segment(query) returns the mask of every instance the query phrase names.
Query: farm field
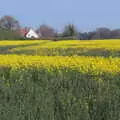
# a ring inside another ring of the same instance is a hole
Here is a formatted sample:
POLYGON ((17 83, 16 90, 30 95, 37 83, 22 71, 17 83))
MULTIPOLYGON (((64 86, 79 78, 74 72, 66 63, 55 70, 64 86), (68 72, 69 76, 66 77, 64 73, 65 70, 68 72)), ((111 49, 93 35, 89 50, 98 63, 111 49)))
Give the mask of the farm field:
POLYGON ((57 41, 57 42, 45 40, 37 40, 33 41, 1 41, 0 44, 0 54, 15 54, 22 55, 20 54, 31 55, 48 56, 84 56, 101 56, 108 57, 110 56, 115 57, 119 57, 120 55, 120 41, 118 40, 94 40, 86 41, 75 40, 57 41))
POLYGON ((46 40, 42 41, 37 40, 33 41, 0 41, 0 120, 65 120, 120 120, 120 40, 111 40, 77 41, 79 40, 71 41, 50 41, 46 40))

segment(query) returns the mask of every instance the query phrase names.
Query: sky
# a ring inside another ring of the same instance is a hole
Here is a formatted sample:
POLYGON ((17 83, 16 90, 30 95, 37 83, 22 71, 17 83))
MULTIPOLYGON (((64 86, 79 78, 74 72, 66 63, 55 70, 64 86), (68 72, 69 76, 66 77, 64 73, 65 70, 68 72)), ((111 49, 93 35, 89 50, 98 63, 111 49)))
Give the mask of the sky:
POLYGON ((41 24, 45 24, 49 25, 53 27, 59 31, 63 30, 65 24, 74 23, 78 30, 82 32, 85 31, 90 31, 100 27, 109 27, 107 28, 113 29, 120 28, 120 0, 0 0, 1 4, 0 5, 0 16, 6 15, 10 15, 14 16, 17 20, 19 20, 22 26, 29 26, 35 28, 39 27, 41 24))

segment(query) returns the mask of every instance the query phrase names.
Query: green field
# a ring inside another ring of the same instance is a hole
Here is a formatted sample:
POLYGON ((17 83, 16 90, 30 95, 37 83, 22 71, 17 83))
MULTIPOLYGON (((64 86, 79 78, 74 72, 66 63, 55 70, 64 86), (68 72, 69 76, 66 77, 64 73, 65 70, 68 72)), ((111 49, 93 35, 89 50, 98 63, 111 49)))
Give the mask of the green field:
POLYGON ((0 44, 0 120, 119 120, 120 118, 120 54, 120 40, 109 40, 79 41, 75 40, 69 41, 58 41, 56 42, 44 40, 45 41, 1 41, 0 44))

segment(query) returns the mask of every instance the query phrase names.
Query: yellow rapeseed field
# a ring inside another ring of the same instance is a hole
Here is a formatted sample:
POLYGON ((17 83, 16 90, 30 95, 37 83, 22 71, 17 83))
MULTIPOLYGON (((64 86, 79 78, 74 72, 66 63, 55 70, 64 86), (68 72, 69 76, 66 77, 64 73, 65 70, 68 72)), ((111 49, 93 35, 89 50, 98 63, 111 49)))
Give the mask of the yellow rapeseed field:
POLYGON ((59 67, 66 67, 72 69, 77 69, 78 71, 82 69, 80 68, 84 68, 83 70, 93 69, 94 70, 97 72, 96 70, 100 70, 113 73, 118 72, 120 72, 120 58, 114 58, 108 57, 110 58, 97 57, 93 57, 77 56, 73 56, 69 57, 65 56, 36 56, 18 55, 0 55, 0 66, 13 67, 20 68, 25 67, 37 67, 41 68, 42 67, 46 68, 46 69, 51 67, 55 67, 59 69, 59 67))
POLYGON ((85 41, 75 40, 57 41, 58 42, 53 41, 43 40, 37 40, 29 41, 25 40, 27 41, 1 41, 0 44, 0 53, 3 54, 17 54, 22 55, 20 54, 31 55, 48 56, 76 56, 74 55, 81 56, 103 56, 107 57, 111 56, 113 57, 120 56, 120 41, 118 40, 93 40, 89 41, 83 40, 85 41))
POLYGON ((119 120, 120 118, 120 40, 101 40, 81 41, 77 40, 59 41, 37 40, 29 41, 0 41, 0 120, 119 120))

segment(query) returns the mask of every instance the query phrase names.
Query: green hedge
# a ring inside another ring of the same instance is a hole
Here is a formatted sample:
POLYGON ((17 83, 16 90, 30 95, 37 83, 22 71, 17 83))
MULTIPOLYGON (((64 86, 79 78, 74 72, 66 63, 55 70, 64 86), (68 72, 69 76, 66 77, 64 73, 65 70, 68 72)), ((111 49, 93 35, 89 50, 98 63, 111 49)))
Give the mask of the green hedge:
POLYGON ((20 34, 15 31, 13 31, 5 29, 0 29, 0 40, 24 40, 24 39, 20 34))

